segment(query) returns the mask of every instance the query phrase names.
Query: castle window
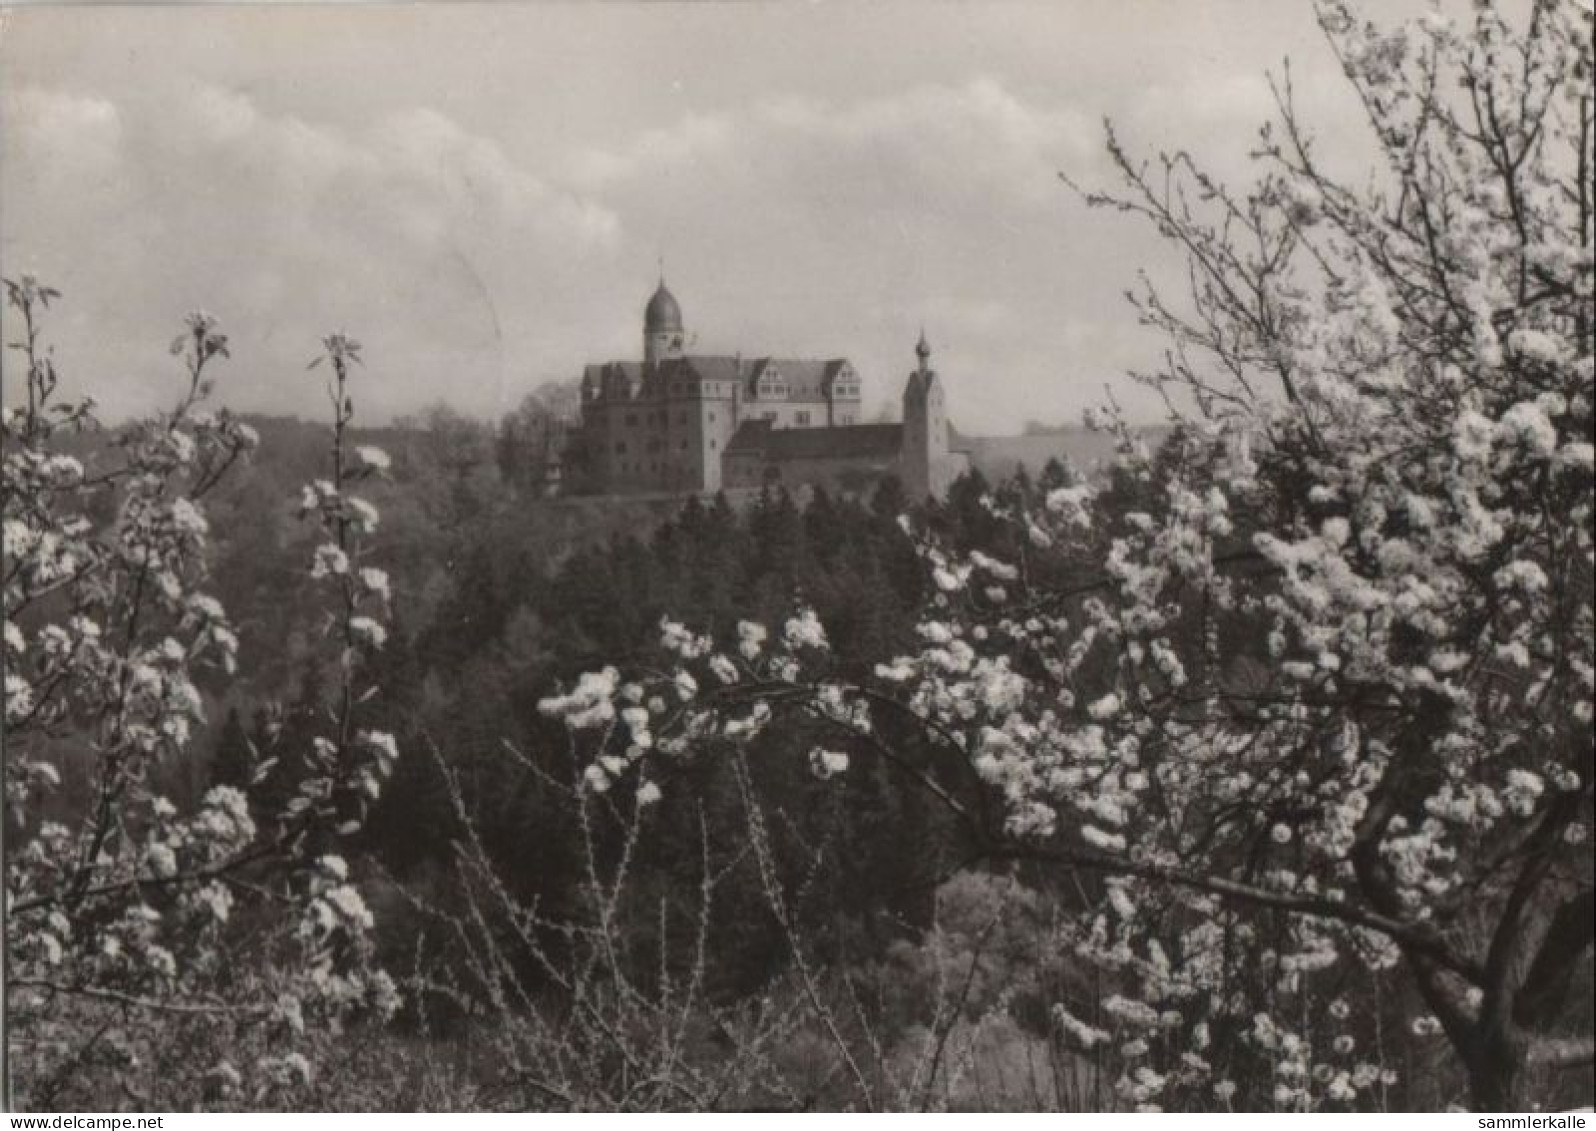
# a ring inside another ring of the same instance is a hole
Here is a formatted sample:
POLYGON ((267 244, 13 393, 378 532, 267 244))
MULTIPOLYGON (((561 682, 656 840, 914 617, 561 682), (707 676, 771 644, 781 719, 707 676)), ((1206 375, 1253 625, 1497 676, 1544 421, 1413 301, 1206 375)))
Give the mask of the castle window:
POLYGON ((711 439, 709 444, 710 450, 716 450, 717 446, 717 440, 711 439))
POLYGON ((810 413, 806 411, 801 411, 796 414, 796 423, 801 426, 810 424, 810 413))
POLYGON ((680 446, 682 450, 686 450, 688 447, 688 441, 683 439, 680 446))
POLYGON ((714 423, 716 420, 716 415, 714 412, 710 412, 708 415, 709 422, 714 423))
POLYGON ((619 454, 623 454, 627 451, 625 441, 617 442, 615 450, 619 454))

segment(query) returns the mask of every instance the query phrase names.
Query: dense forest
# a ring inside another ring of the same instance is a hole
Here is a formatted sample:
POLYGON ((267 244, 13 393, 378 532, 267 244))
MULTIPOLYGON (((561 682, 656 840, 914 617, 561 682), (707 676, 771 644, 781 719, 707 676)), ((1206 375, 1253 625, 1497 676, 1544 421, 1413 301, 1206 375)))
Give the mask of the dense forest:
MULTIPOLYGON (((380 446, 390 463, 366 491, 382 512, 377 544, 392 594, 388 635, 370 671, 375 694, 359 706, 358 723, 391 733, 404 753, 362 831, 338 845, 376 911, 376 961, 425 973, 388 1039, 460 1040, 484 981, 450 928, 468 914, 455 864, 463 838, 479 844, 499 883, 545 916, 550 944, 585 915, 592 867, 614 868, 625 854, 627 896, 611 929, 637 957, 633 977, 662 960, 656 933, 686 931, 701 963, 706 1004, 729 1009, 788 977, 794 936, 826 970, 853 972, 925 961, 926 934, 951 915, 964 932, 991 928, 965 919, 1015 905, 1039 913, 1038 896, 1000 867, 983 883, 965 873, 975 848, 890 764, 864 762, 835 782, 813 772, 805 754, 821 728, 798 726, 764 739, 744 778, 721 758, 685 758, 659 783, 673 800, 634 825, 617 811, 587 815, 573 798, 585 766, 560 723, 538 710, 539 700, 602 661, 659 662, 660 622, 669 615, 730 635, 742 620, 777 622, 798 602, 824 617, 841 668, 862 675, 914 644, 916 616, 934 586, 903 523, 909 514, 955 546, 1013 544, 992 505, 1028 507, 1080 478, 1057 459, 1033 483, 1024 470, 995 488, 977 471, 957 481, 947 501, 911 508, 895 479, 881 482, 870 498, 833 498, 821 490, 744 492, 737 498, 547 500, 511 433, 440 411, 393 428, 348 430, 344 443, 380 446), (682 924, 662 927, 659 905, 692 907, 709 870, 719 874, 713 932, 699 941, 692 911, 672 911, 682 924), (749 849, 747 788, 758 798, 758 818, 771 824, 767 873, 749 849), (794 900, 789 923, 769 907, 770 882, 794 900), (603 817, 612 825, 585 839, 581 823, 603 817)), ((209 739, 153 771, 152 788, 188 809, 218 785, 238 788, 263 828, 314 769, 300 756, 334 713, 340 682, 325 652, 337 618, 304 596, 304 567, 318 539, 296 505, 297 482, 330 464, 329 428, 299 420, 240 417, 260 442, 207 496, 210 543, 209 591, 227 610, 239 638, 235 665, 197 674, 209 739)), ((1008 1103, 1059 1103, 1043 1005, 1037 1004, 1025 1073, 997 1086, 1008 1103)), ((41 814, 80 812, 94 801, 95 765, 73 759, 71 738, 61 744, 61 780, 41 814)), ((116 465, 130 432, 96 428, 60 438, 90 479, 116 465)), ((462 1078, 422 1078, 455 1105, 493 1092, 505 1066, 490 1052, 462 1078)), ((924 1024, 906 986, 869 1011, 886 1041, 924 1024)), ((804 1105, 846 1102, 829 1070, 817 1069, 804 1105)), ((359 1077, 328 1075, 316 1084, 323 1102, 346 1102, 359 1077)), ((1046 932, 1039 918, 1008 946, 1039 945, 1046 932)), ((1003 988, 993 984, 964 1007, 988 1009, 1003 988)), ((529 992, 550 979, 532 963, 529 992)), ((440 1096, 416 1093, 407 1102, 438 1103, 440 1096)))
MULTIPOLYGON (((680 498, 644 509, 621 498, 561 506, 516 483, 519 467, 493 459, 492 430, 444 415, 443 426, 350 433, 352 443, 378 443, 394 457, 390 478, 369 492, 382 511, 381 550, 392 588, 392 626, 373 675, 379 692, 361 718, 395 735, 404 757, 355 846, 360 867, 436 900, 447 896, 451 847, 461 835, 440 758, 509 886, 548 907, 570 904, 587 878, 567 793, 583 769, 560 724, 537 709, 538 701, 603 662, 658 663, 661 619, 678 617, 724 637, 742 620, 778 623, 796 602, 811 605, 825 622, 840 666, 861 676, 911 646, 931 581, 898 518, 910 510, 895 479, 884 481, 869 499, 771 489, 737 498, 680 498)), ((186 764, 168 788, 191 804, 214 784, 238 785, 270 812, 303 769, 283 760, 257 782, 259 764, 309 741, 336 688, 320 657, 327 617, 297 600, 299 563, 314 547, 291 505, 295 470, 326 459, 325 428, 253 419, 263 442, 251 465, 211 497, 217 596, 232 613, 241 640, 237 670, 214 685, 210 714, 222 722, 214 746, 186 764)), ((750 778, 789 833, 777 838, 780 866, 814 870, 805 895, 830 948, 863 962, 931 925, 937 886, 957 872, 969 853, 907 781, 865 762, 841 784, 819 780, 804 760, 814 727, 768 737, 750 778)), ((685 901, 699 886, 699 816, 718 856, 732 857, 746 841, 746 816, 727 765, 708 757, 677 765, 660 786, 693 806, 662 806, 644 828, 635 880, 643 890, 685 901)), ((728 897, 751 911, 717 954, 716 981, 745 994, 780 971, 784 952, 777 921, 759 910, 758 876, 748 861, 727 882, 728 897)), ((983 502, 993 489, 977 472, 958 481, 947 502, 914 512, 953 545, 992 545, 1004 528, 983 502)), ((1034 484, 1023 474, 998 486, 996 499, 1025 506, 1076 478, 1054 460, 1034 484)), ((379 919, 388 959, 405 956, 428 924, 400 903, 379 919)))

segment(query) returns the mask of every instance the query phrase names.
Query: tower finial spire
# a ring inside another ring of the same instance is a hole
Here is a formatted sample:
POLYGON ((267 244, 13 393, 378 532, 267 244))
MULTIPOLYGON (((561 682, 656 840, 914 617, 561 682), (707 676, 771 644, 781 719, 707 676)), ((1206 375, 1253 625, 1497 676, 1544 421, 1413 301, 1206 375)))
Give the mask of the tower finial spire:
POLYGON ((920 362, 920 368, 923 372, 927 367, 931 351, 927 340, 923 323, 922 322, 919 338, 915 350, 920 362))
POLYGON ((664 256, 661 253, 657 258, 658 266, 659 282, 662 287, 665 282, 664 256))

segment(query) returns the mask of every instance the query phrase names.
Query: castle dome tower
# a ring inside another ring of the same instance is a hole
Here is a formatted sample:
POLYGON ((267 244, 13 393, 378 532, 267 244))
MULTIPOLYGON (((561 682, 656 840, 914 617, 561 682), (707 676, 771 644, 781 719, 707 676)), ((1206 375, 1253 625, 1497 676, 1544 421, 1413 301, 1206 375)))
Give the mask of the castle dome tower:
POLYGON ((654 365, 665 359, 681 356, 685 334, 680 306, 666 286, 662 273, 658 287, 648 302, 645 310, 644 333, 644 364, 654 365))

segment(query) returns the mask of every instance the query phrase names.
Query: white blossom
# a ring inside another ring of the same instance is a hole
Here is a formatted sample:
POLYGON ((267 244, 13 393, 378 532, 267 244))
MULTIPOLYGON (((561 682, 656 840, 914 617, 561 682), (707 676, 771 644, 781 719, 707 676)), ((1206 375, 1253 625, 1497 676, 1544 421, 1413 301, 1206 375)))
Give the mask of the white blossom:
POLYGON ((846 753, 816 748, 811 750, 809 756, 812 770, 817 778, 824 780, 846 771, 849 765, 849 759, 846 753))
POLYGON ((385 451, 375 446, 364 445, 356 447, 355 454, 360 463, 371 470, 379 472, 387 472, 391 467, 391 459, 385 451))

